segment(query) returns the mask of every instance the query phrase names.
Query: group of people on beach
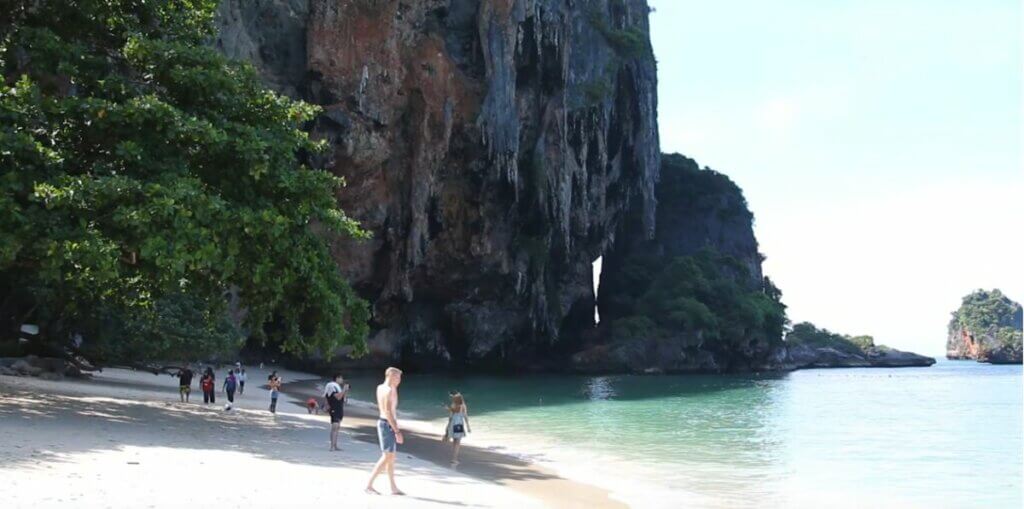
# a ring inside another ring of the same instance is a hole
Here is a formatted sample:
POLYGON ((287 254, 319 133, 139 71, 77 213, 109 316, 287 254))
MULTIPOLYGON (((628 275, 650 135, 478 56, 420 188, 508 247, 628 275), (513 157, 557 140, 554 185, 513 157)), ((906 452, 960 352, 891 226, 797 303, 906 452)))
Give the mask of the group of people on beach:
MULTIPOLYGON (((221 392, 226 395, 227 400, 226 411, 232 411, 236 394, 241 397, 244 393, 247 376, 246 371, 239 362, 229 370, 221 385, 221 392)), ((203 393, 204 404, 216 404, 216 376, 213 368, 207 365, 199 381, 199 387, 203 393)), ((194 374, 190 366, 180 367, 175 375, 178 379, 180 401, 187 403, 190 399, 191 387, 194 374)), ((274 370, 268 378, 268 385, 271 391, 270 413, 276 413, 276 404, 281 384, 281 379, 274 370)))
MULTIPOLYGON (((394 366, 385 370, 383 382, 376 387, 375 397, 379 412, 377 423, 377 435, 381 456, 373 467, 365 489, 366 493, 376 495, 380 494, 374 487, 375 480, 382 472, 387 474, 392 495, 405 495, 396 485, 394 472, 398 445, 404 444, 404 437, 397 420, 399 398, 398 389, 402 379, 402 371, 394 366)), ((341 374, 335 374, 323 388, 322 401, 315 398, 309 398, 306 403, 308 413, 318 413, 325 409, 330 417, 330 451, 339 451, 338 438, 350 387, 341 374)), ((443 441, 453 443, 451 466, 459 465, 458 457, 461 441, 470 431, 467 405, 462 394, 452 390, 449 394, 450 400, 445 406, 449 414, 443 441)), ((228 404, 225 409, 231 411, 236 391, 240 396, 244 391, 246 374, 240 363, 236 363, 235 367, 229 370, 222 385, 222 391, 227 394, 228 404)), ((212 367, 207 367, 200 380, 200 388, 204 391, 204 404, 215 403, 215 375, 212 367)), ((178 370, 179 392, 182 402, 188 402, 193 374, 192 370, 187 366, 178 370)), ((271 396, 270 412, 275 413, 283 379, 274 370, 269 374, 267 384, 271 396)))

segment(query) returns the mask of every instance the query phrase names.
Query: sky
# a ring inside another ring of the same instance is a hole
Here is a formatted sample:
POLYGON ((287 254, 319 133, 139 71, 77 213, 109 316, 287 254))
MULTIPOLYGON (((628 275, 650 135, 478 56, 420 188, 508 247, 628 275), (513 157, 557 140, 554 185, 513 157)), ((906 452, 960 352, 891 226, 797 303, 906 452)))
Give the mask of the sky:
POLYGON ((878 343, 930 355, 944 355, 947 323, 963 296, 977 288, 1000 288, 1016 301, 1024 300, 1021 222, 1024 217, 1024 175, 1021 162, 1021 7, 1016 0, 856 0, 748 0, 649 0, 652 42, 658 63, 660 140, 663 152, 679 152, 729 176, 742 188, 755 216, 755 232, 766 259, 763 270, 782 289, 792 322, 809 321, 835 332, 873 335, 878 343))

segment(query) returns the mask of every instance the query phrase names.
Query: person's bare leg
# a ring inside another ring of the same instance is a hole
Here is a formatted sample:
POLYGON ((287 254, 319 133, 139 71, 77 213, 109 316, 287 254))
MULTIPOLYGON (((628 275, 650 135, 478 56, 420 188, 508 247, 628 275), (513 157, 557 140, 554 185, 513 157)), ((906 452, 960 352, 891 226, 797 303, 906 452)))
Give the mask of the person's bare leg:
POLYGON ((373 484, 377 476, 384 470, 387 460, 388 453, 383 453, 375 465, 374 469, 372 471, 371 476, 364 491, 369 494, 374 494, 379 495, 380 493, 373 488, 373 484))
POLYGON ((454 439, 453 448, 453 454, 451 462, 454 467, 459 464, 458 458, 460 446, 461 439, 454 439))
POLYGON ((340 449, 337 446, 338 435, 340 426, 340 423, 331 423, 330 440, 330 451, 336 451, 340 449))
POLYGON ((387 472, 390 483, 391 491, 392 495, 405 495, 397 486, 395 482, 394 472, 394 468, 396 459, 396 453, 391 453, 387 465, 387 472))

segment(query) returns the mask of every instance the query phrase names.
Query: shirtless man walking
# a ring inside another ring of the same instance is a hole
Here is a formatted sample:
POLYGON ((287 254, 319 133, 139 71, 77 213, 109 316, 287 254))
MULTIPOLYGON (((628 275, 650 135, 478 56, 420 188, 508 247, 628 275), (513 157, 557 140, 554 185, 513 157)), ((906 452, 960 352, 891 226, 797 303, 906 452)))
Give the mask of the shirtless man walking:
POLYGON ((380 494, 373 487, 374 481, 381 472, 386 469, 390 483, 391 493, 395 495, 405 495, 395 484, 394 468, 397 445, 404 442, 402 434, 397 424, 397 415, 398 397, 397 388, 401 382, 402 371, 394 367, 390 367, 385 370, 385 380, 376 388, 376 398, 380 414, 377 425, 379 442, 382 453, 372 472, 365 491, 369 494, 380 494))

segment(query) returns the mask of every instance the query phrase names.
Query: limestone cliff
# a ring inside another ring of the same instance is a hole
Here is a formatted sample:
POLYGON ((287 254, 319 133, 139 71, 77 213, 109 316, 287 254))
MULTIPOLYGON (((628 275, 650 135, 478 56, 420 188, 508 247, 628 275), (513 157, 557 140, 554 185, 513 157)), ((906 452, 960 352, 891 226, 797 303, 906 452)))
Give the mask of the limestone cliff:
POLYGON ((349 182, 338 198, 344 209, 374 234, 368 243, 333 240, 333 253, 346 274, 372 306, 371 355, 358 362, 375 365, 394 362, 413 367, 447 366, 537 368, 575 349, 579 332, 593 327, 594 296, 590 264, 609 247, 627 212, 633 215, 633 235, 650 235, 654 226, 654 189, 659 170, 655 64, 648 40, 647 6, 645 0, 225 0, 220 10, 218 46, 229 55, 252 60, 272 87, 325 108, 311 129, 332 148, 319 162, 349 182))
POLYGON ((600 327, 584 350, 572 357, 574 368, 583 371, 719 372, 773 369, 775 348, 781 343, 785 316, 780 293, 761 273, 761 257, 752 227, 753 217, 739 188, 725 175, 699 167, 695 161, 674 153, 662 157, 661 180, 657 187, 656 233, 652 239, 645 237, 637 215, 622 224, 614 246, 605 254, 599 294, 600 327))
POLYGON ((1024 310, 1020 304, 1013 301, 997 289, 992 291, 978 290, 964 297, 960 308, 953 313, 948 328, 947 359, 971 359, 983 362, 1005 364, 1022 362, 1022 328, 1024 328, 1024 310))

